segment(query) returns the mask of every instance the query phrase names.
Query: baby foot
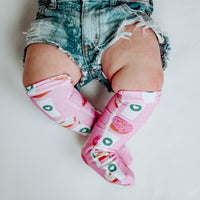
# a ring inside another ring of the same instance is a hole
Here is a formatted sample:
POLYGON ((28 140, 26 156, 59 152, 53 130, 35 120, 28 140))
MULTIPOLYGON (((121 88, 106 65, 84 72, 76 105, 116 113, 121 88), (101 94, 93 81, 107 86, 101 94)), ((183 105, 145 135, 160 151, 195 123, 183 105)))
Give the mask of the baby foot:
MULTIPOLYGON (((87 148, 86 150, 85 146, 82 151, 82 157, 86 164, 90 166, 92 168, 100 175, 106 180, 111 183, 112 183, 125 186, 130 186, 134 185, 134 175, 132 171, 130 170, 117 153, 113 152, 106 152, 99 149, 95 149, 95 147, 87 148)), ((124 150, 124 148, 121 149, 124 150)))
POLYGON ((117 153, 119 157, 124 163, 125 164, 128 166, 132 164, 133 163, 133 159, 130 153, 126 147, 125 145, 123 146, 118 150, 117 149, 117 153))

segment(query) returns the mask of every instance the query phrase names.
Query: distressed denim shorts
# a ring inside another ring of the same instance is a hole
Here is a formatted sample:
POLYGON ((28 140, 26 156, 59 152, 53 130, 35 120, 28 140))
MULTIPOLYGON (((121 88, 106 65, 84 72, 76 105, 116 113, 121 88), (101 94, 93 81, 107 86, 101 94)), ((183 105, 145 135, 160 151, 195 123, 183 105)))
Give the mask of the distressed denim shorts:
POLYGON ((110 46, 120 38, 127 39, 132 33, 122 31, 125 25, 133 24, 137 22, 137 26, 144 26, 144 28, 151 28, 155 33, 158 39, 160 46, 161 57, 163 68, 164 70, 167 65, 169 47, 168 38, 159 28, 155 23, 151 17, 153 10, 153 4, 152 0, 38 0, 38 9, 37 16, 31 25, 26 37, 26 42, 25 53, 28 46, 34 43, 44 43, 57 46, 60 50, 67 53, 71 58, 81 69, 82 73, 82 77, 80 81, 76 86, 77 90, 92 80, 95 79, 107 86, 108 90, 112 91, 110 82, 103 73, 101 66, 101 56, 104 50, 110 46))

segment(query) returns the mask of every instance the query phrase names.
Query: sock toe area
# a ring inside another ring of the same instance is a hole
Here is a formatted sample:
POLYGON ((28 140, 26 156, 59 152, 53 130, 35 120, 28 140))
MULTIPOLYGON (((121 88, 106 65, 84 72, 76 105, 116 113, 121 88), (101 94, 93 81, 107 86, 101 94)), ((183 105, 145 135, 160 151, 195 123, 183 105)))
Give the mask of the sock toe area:
POLYGON ((134 185, 134 175, 133 173, 121 159, 116 152, 105 152, 101 150, 98 149, 98 150, 93 147, 89 150, 85 151, 83 147, 82 154, 82 158, 86 164, 92 168, 107 181, 111 183, 112 183, 125 186, 130 186, 134 185))

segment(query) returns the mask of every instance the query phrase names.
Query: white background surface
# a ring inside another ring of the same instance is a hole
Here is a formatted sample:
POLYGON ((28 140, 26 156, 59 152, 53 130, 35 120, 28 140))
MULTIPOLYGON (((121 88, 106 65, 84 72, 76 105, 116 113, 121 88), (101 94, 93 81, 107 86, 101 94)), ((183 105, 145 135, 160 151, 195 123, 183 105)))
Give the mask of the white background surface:
MULTIPOLYGON (((200 200, 200 120, 199 116, 200 110, 200 66, 199 62, 200 54, 200 14, 199 10, 200 4, 199 0, 166 0, 154 1, 155 7, 154 18, 170 36, 172 49, 169 66, 165 73, 165 84, 161 101, 156 110, 148 122, 127 145, 134 158, 134 163, 131 167, 136 175, 136 185, 132 187, 123 187, 110 184, 106 182, 90 168, 83 163, 80 156, 81 147, 84 143, 85 139, 59 126, 51 121, 32 105, 25 93, 21 82, 22 70, 21 58, 23 54, 24 40, 22 32, 27 31, 30 21, 34 18, 37 4, 35 0, 1 0, 0 13, 1 28, 0 33, 0 111, 0 200, 62 200, 70 199, 77 200, 81 199, 96 200, 119 200, 123 199, 146 200, 200 200)), ((102 109, 105 103, 110 98, 108 94, 102 95, 106 90, 95 83, 87 87, 88 96, 97 107, 102 109)))

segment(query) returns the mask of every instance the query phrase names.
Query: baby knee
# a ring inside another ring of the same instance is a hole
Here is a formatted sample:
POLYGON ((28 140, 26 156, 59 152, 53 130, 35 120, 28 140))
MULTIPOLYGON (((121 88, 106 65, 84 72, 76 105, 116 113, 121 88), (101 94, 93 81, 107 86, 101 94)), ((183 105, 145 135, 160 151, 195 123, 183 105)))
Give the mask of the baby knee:
POLYGON ((113 91, 116 92, 120 91, 121 90, 130 90, 149 91, 156 91, 161 90, 163 86, 164 80, 163 70, 161 69, 147 69, 143 71, 144 70, 137 70, 131 69, 133 68, 128 69, 125 67, 124 67, 114 75, 111 82, 113 91))

